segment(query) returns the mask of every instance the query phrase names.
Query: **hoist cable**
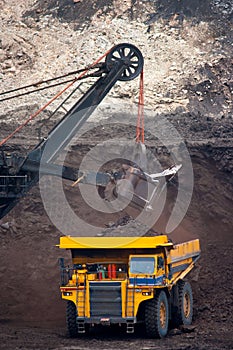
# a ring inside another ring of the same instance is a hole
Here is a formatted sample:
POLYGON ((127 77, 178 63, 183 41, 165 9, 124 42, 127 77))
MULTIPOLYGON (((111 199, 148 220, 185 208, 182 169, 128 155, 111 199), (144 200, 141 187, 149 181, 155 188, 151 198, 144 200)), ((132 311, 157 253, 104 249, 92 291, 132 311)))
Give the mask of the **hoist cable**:
POLYGON ((138 110, 138 114, 136 130, 136 142, 140 142, 144 143, 144 137, 145 139, 144 130, 144 78, 143 69, 140 75, 140 84, 139 91, 138 110))
POLYGON ((109 50, 104 54, 100 57, 91 65, 85 70, 77 77, 70 82, 67 86, 60 91, 51 99, 43 106, 28 118, 25 122, 20 125, 9 135, 0 142, 0 147, 3 145, 17 133, 24 127, 32 120, 36 117, 44 110, 53 102, 59 97, 75 83, 76 81, 81 79, 85 74, 105 57, 112 49, 112 48, 109 50))

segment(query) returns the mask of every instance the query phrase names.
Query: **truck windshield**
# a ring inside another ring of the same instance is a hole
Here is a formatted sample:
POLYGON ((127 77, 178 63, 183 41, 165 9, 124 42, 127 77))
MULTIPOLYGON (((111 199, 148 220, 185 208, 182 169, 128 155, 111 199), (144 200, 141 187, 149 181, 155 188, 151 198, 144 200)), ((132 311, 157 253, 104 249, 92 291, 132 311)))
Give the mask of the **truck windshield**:
POLYGON ((153 274, 155 269, 155 259, 152 257, 132 257, 130 261, 130 272, 134 274, 153 274))

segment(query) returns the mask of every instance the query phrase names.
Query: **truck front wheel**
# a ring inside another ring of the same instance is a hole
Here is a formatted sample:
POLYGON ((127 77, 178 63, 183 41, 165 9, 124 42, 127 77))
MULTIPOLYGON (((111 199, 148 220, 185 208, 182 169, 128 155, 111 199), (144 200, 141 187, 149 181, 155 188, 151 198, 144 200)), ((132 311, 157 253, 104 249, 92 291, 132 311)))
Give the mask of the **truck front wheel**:
POLYGON ((76 306, 73 302, 69 301, 67 302, 66 315, 66 320, 67 328, 69 336, 73 338, 78 336, 78 330, 76 318, 77 316, 77 311, 76 306))
POLYGON ((166 294, 163 290, 162 290, 157 293, 155 297, 147 302, 145 306, 145 322, 146 332, 149 337, 154 338, 161 338, 166 336, 168 332, 169 311, 167 295, 166 294))
POLYGON ((189 282, 179 281, 178 284, 178 307, 177 311, 175 315, 175 323, 177 326, 180 325, 189 325, 192 323, 193 311, 193 299, 192 290, 191 286, 189 282))

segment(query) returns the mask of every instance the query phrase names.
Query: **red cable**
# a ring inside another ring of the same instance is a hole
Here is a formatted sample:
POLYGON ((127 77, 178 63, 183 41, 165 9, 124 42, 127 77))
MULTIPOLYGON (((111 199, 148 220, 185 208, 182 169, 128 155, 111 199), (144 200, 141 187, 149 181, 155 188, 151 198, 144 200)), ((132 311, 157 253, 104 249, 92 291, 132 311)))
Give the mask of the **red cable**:
POLYGON ((140 83, 138 107, 138 116, 137 120, 136 137, 136 142, 140 142, 144 143, 144 78, 143 69, 140 76, 140 83))
POLYGON ((83 72, 76 78, 63 89, 59 92, 50 100, 43 106, 37 111, 33 114, 22 124, 16 128, 13 132, 0 142, 0 147, 3 145, 10 139, 25 126, 32 120, 37 116, 47 107, 55 100, 61 95, 69 88, 78 80, 84 76, 89 70, 103 59, 112 49, 109 49, 109 50, 93 63, 83 72))

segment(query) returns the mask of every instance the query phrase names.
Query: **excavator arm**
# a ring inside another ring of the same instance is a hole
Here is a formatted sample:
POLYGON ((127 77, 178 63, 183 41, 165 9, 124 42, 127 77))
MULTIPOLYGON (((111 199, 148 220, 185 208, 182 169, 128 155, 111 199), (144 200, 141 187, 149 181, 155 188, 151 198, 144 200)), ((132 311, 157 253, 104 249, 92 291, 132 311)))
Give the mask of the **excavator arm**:
MULTIPOLYGON (((61 166, 54 163, 58 156, 74 136, 80 129, 117 81, 128 81, 134 79, 141 73, 143 66, 143 57, 138 48, 130 44, 119 44, 112 48, 107 55, 104 63, 99 68, 99 78, 70 110, 65 115, 59 123, 51 130, 46 139, 41 142, 25 157, 12 154, 7 156, 0 148, 0 219, 6 215, 16 204, 18 200, 28 192, 39 180, 39 174, 50 174, 56 176, 62 174, 63 178, 75 181, 84 175, 77 170, 70 167, 61 166)), ((109 174, 90 174, 86 175, 83 181, 90 183, 101 186, 106 186, 111 177, 109 174)))

